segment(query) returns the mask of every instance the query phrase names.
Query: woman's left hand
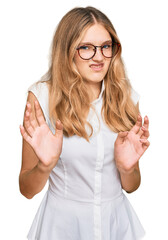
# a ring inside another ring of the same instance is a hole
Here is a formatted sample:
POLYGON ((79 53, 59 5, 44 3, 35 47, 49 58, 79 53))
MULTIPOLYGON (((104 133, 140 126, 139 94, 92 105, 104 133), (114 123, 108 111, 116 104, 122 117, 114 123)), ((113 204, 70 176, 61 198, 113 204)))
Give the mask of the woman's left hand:
POLYGON ((140 158, 147 149, 148 148, 150 144, 148 140, 149 134, 148 127, 149 129, 149 121, 147 115, 144 119, 143 127, 142 124, 142 117, 139 115, 136 123, 129 132, 120 132, 115 142, 114 151, 114 155, 116 163, 116 165, 120 173, 126 173, 128 174, 133 172, 140 158))

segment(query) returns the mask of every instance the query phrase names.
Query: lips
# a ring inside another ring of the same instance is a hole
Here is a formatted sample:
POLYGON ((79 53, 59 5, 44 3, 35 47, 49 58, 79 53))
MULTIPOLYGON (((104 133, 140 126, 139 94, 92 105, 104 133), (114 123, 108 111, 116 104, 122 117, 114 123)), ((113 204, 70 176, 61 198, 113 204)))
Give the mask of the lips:
POLYGON ((92 64, 91 63, 90 68, 95 71, 99 71, 103 69, 104 64, 102 63, 100 64, 92 64))

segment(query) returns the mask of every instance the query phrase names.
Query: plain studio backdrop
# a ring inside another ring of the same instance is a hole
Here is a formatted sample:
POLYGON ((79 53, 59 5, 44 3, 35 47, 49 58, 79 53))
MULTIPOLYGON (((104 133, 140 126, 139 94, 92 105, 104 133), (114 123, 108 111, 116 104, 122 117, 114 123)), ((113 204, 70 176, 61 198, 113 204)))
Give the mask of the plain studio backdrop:
POLYGON ((168 133, 167 128, 168 117, 167 110, 168 81, 167 66, 168 43, 167 24, 168 20, 166 0, 154 1, 156 0, 112 0, 100 1, 94 0, 90 1, 86 0, 61 1, 47 0, 14 0, 7 0, 0 3, 0 75, 1 79, 0 90, 0 109, 1 113, 0 124, 0 135, 1 139, 0 150, 1 159, 0 166, 1 167, 0 174, 1 193, 0 216, 1 223, 0 238, 4 240, 25 240, 35 214, 41 202, 47 187, 39 194, 30 200, 22 196, 19 191, 18 179, 21 163, 21 158, 22 140, 18 126, 22 123, 27 94, 27 88, 33 83, 39 80, 43 74, 47 71, 51 41, 57 24, 66 12, 75 7, 85 7, 89 5, 96 7, 105 13, 110 19, 115 27, 123 48, 122 56, 125 63, 128 75, 133 87, 140 95, 140 108, 142 116, 148 115, 150 122, 150 138, 151 146, 141 159, 140 164, 142 179, 140 188, 135 192, 127 195, 130 201, 138 215, 146 231, 146 235, 144 240, 164 240, 168 239, 167 224, 168 208, 167 179, 168 175, 167 138, 168 133))

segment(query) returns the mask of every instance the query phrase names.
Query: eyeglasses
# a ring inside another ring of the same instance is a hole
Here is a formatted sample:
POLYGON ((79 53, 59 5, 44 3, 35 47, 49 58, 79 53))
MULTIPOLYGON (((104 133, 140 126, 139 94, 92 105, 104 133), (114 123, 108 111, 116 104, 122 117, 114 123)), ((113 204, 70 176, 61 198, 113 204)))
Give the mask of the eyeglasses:
POLYGON ((101 52, 104 57, 109 58, 113 58, 117 53, 120 47, 120 44, 115 42, 111 43, 107 43, 100 46, 95 46, 92 44, 87 44, 80 46, 77 48, 75 49, 77 50, 80 57, 84 60, 88 60, 92 59, 95 55, 98 47, 101 48, 101 52))

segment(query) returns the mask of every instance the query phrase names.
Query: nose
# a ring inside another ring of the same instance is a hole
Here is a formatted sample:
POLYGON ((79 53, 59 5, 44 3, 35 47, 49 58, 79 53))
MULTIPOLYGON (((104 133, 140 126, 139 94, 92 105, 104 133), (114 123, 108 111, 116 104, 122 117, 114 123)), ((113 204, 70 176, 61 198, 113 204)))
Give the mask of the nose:
POLYGON ((93 58, 92 59, 96 61, 102 61, 104 58, 103 53, 102 55, 101 47, 97 46, 96 48, 96 52, 93 58))

